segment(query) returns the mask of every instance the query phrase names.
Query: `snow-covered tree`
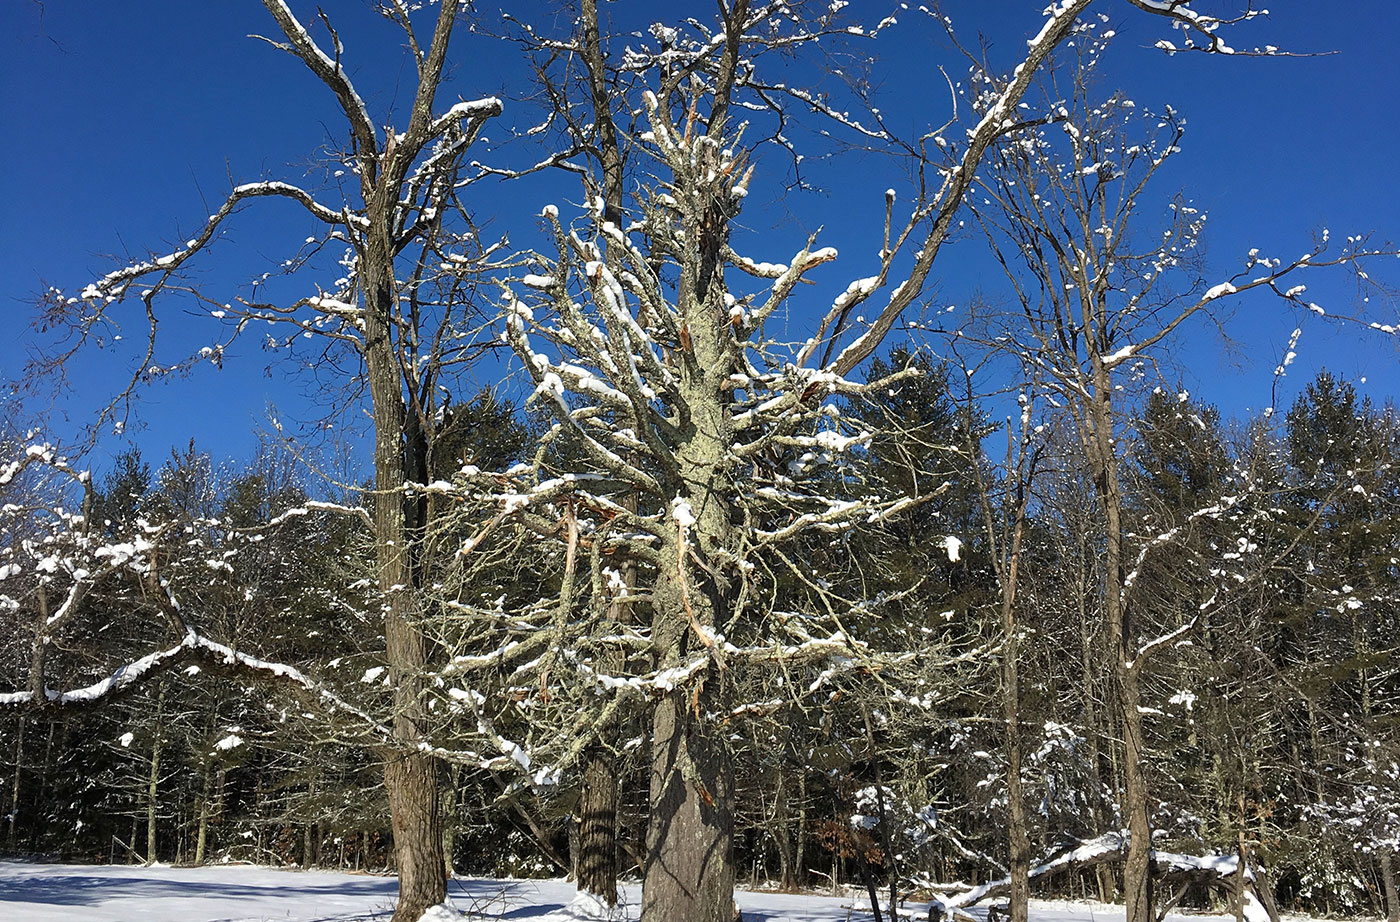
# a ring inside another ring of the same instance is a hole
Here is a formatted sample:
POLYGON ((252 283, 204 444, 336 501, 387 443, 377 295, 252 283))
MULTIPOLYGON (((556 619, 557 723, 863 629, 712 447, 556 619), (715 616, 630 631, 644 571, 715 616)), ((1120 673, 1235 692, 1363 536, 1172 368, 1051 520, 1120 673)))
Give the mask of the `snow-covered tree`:
MULTIPOLYGON (((1221 573, 1261 553, 1251 522, 1259 519, 1238 506, 1251 489, 1199 505, 1157 534, 1134 533, 1121 442, 1128 390, 1147 380, 1159 355, 1188 323, 1216 316, 1217 307, 1254 289, 1274 293, 1288 305, 1325 312, 1302 299, 1307 287, 1294 283, 1302 272, 1330 267, 1350 268, 1364 284, 1366 261, 1384 252, 1355 237, 1332 251, 1325 233, 1314 248, 1293 259, 1272 258, 1252 249, 1229 278, 1209 285, 1199 258, 1206 217, 1182 198, 1167 203, 1167 224, 1153 235, 1140 231, 1155 174, 1178 151, 1186 123, 1171 106, 1150 113, 1120 93, 1098 96, 1090 75, 1113 33, 1088 24, 1083 31, 1075 68, 1066 68, 1064 81, 1047 80, 1049 123, 1024 126, 995 151, 972 205, 1012 288, 1014 309, 997 322, 989 343, 1017 360, 1026 374, 1025 405, 1038 389, 1066 418, 1097 496, 1102 554, 1103 644, 1111 666, 1112 707, 1123 736, 1121 814, 1129 830, 1123 886, 1130 920, 1151 914, 1152 801, 1143 685, 1154 656, 1184 638, 1230 598, 1229 578, 1197 604, 1196 614, 1176 625, 1152 624, 1143 595, 1143 571, 1168 549, 1179 550, 1189 524, 1199 519, 1231 520, 1229 539, 1212 545, 1214 561, 1197 563, 1221 573)), ((990 75, 984 77, 980 109, 1000 104, 1001 85, 990 75)))

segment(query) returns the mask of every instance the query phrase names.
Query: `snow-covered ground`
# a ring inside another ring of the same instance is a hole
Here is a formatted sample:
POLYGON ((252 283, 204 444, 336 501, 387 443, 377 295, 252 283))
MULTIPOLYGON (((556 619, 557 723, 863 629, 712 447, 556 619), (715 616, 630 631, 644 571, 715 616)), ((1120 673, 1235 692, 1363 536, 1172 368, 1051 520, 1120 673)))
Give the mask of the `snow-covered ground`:
MULTIPOLYGON (((397 890, 394 878, 317 871, 301 872, 238 866, 195 868, 53 865, 0 861, 0 920, 7 922, 364 922, 387 919, 397 890)), ((572 884, 562 881, 510 881, 462 877, 451 883, 452 904, 459 910, 509 922, 565 922, 577 918, 567 909, 577 894, 572 884)), ((740 891, 738 900, 745 922, 861 922, 870 918, 868 912, 853 911, 850 898, 740 891)), ((1121 908, 1094 904, 1034 902, 1030 916, 1038 922, 1112 922, 1123 917, 1121 908)), ((626 892, 629 920, 637 917, 638 888, 630 885, 626 892)), ((1189 922, 1217 922, 1212 916, 1192 916, 1189 922)), ((1172 915, 1171 922, 1187 922, 1186 918, 1172 915)))

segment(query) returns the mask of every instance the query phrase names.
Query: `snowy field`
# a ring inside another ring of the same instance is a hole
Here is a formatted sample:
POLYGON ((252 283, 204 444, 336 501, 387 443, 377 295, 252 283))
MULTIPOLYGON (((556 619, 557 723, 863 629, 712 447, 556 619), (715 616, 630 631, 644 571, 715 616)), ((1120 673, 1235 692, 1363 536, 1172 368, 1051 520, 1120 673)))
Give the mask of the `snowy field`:
MULTIPOLYGON (((393 878, 314 871, 301 872, 237 866, 194 868, 52 865, 0 861, 0 920, 7 922, 365 922, 388 919, 397 887, 393 878)), ((565 881, 512 881, 462 877, 451 882, 452 904, 470 917, 517 922, 570 922, 578 917, 567 909, 577 892, 565 881)), ((745 922, 864 922, 870 915, 852 907, 850 899, 739 891, 738 900, 745 922)), ((1121 908, 1096 904, 1037 902, 1032 903, 1031 918, 1048 922, 1112 922, 1123 917, 1121 908)), ((1224 917, 1171 915, 1173 922, 1223 922, 1224 917)), ((639 888, 627 887, 628 919, 635 919, 639 888)))

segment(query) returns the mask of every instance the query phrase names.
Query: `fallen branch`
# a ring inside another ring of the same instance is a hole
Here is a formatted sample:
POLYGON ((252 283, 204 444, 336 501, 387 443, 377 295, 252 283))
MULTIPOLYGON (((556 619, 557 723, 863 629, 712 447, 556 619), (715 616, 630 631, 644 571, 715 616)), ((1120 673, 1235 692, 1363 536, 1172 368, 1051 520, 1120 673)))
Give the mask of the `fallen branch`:
MULTIPOLYGON (((1151 875, 1166 880, 1176 880, 1183 884, 1199 883, 1221 889, 1229 895, 1239 895, 1238 876, 1239 858, 1235 855, 1212 855, 1198 856, 1154 850, 1150 854, 1151 875)), ((1078 842, 1071 848, 1031 869, 1028 876, 1032 880, 1065 871, 1078 871, 1123 859, 1129 838, 1126 832, 1110 832, 1091 840, 1078 842)), ((1010 876, 972 887, 964 884, 937 887, 943 889, 966 888, 948 897, 935 896, 930 902, 929 915, 930 920, 971 916, 964 910, 985 900, 1007 895, 1012 887, 1010 876)), ((1266 877, 1246 865, 1244 877, 1245 887, 1243 897, 1245 922, 1279 922, 1272 895, 1267 890, 1266 877)))

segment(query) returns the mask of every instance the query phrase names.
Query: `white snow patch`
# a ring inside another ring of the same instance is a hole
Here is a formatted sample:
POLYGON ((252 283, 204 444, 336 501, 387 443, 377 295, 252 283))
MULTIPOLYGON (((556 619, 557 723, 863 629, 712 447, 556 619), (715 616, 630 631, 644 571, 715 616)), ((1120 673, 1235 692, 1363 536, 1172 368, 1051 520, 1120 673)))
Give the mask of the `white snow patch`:
MULTIPOLYGON (((6 917, 30 922, 108 922, 209 922, 227 919, 277 919, 286 922, 353 922, 369 918, 386 919, 398 888, 394 877, 309 870, 289 871, 234 865, 198 868, 51 865, 0 861, 0 893, 4 894, 6 917), (94 882, 91 892, 102 895, 75 908, 70 884, 75 875, 94 882)), ((489 907, 487 918, 507 917, 517 922, 620 922, 639 918, 640 886, 624 884, 619 912, 616 916, 585 915, 597 907, 597 898, 579 894, 573 884, 562 880, 506 880, 460 877, 448 882, 455 905, 489 907)), ((739 890, 735 898, 744 916, 796 922, 847 922, 863 918, 859 907, 852 916, 852 898, 739 890)), ((1031 900, 1031 916, 1039 922, 1123 922, 1123 907, 1095 903, 1031 900)), ((1166 922, 1230 922, 1234 916, 1173 914, 1166 922)), ((463 917, 444 904, 445 914, 424 916, 430 922, 458 921, 463 917)), ((1253 900, 1246 907, 1246 918, 1255 921, 1253 900)), ((923 910, 923 904, 906 904, 902 911, 923 910)))
POLYGON ((1212 300, 1233 293, 1237 290, 1235 286, 1228 282, 1223 282, 1208 289, 1201 300, 1206 301, 1212 300))
POLYGON ((688 529, 694 526, 697 520, 688 501, 680 497, 676 497, 671 503, 671 515, 682 529, 688 529))

